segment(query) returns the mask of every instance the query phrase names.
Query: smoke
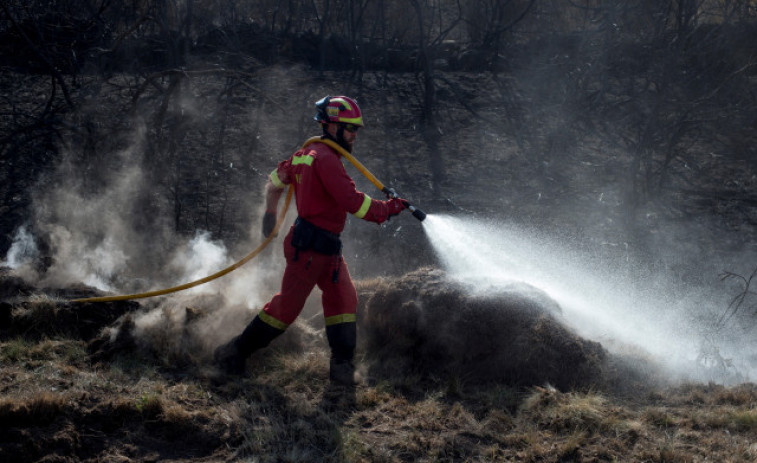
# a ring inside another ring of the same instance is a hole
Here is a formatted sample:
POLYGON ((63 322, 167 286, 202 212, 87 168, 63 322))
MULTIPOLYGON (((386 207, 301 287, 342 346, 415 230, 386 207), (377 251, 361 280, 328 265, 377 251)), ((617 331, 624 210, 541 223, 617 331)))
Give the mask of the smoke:
POLYGON ((12 269, 17 269, 22 266, 26 266, 31 264, 38 258, 39 250, 32 234, 28 231, 26 226, 22 226, 17 229, 10 248, 3 263, 12 269))
MULTIPOLYGON (((109 170, 102 172, 82 172, 71 162, 63 161, 54 174, 40 182, 34 196, 34 212, 29 225, 18 229, 4 263, 29 283, 38 287, 59 288, 86 285, 110 294, 129 294, 167 288, 204 278, 229 266, 245 255, 232 256, 224 243, 214 238, 209 231, 199 229, 190 237, 176 233, 168 219, 149 215, 157 208, 149 206, 163 193, 149 179, 141 165, 145 154, 142 143, 136 142, 127 148, 111 155, 109 170), (96 176, 95 181, 85 181, 84 175, 96 176)), ((239 333, 244 326, 275 292, 283 266, 279 247, 274 244, 244 266, 220 278, 184 291, 164 296, 141 300, 142 310, 133 316, 134 334, 142 345, 164 354, 184 352, 186 356, 200 355, 219 343, 239 333)), ((249 243, 237 243, 237 249, 251 251, 262 242, 259 223, 253 220, 249 243)), ((249 211, 252 216, 261 217, 263 211, 249 211)), ((138 140, 144 135, 138 132, 134 138, 138 140)), ((114 328, 113 336, 118 336, 118 329, 114 328)))
MULTIPOLYGON (((231 264, 226 247, 219 241, 211 241, 209 231, 197 231, 194 238, 185 245, 176 250, 170 264, 175 270, 179 282, 186 282, 195 281, 217 272, 231 264)), ((218 282, 211 282, 207 284, 198 286, 187 290, 188 294, 202 294, 218 290, 218 282)))
MULTIPOLYGON (((170 353, 185 359, 205 355, 218 345, 239 334, 255 314, 273 294, 281 269, 281 264, 271 260, 269 255, 276 251, 271 249, 267 254, 261 254, 254 260, 222 277, 189 289, 152 300, 145 304, 149 308, 135 318, 135 336, 146 346, 163 354, 170 353)), ((213 274, 233 264, 235 260, 230 257, 224 244, 219 241, 213 241, 208 231, 198 231, 193 239, 175 250, 169 264, 176 276, 175 285, 195 281, 213 274)))
POLYGON ((697 285, 682 280, 663 266, 656 266, 637 258, 632 252, 610 253, 600 248, 585 248, 570 237, 552 236, 535 229, 501 222, 489 222, 466 218, 429 215, 423 225, 437 253, 450 275, 474 286, 478 291, 487 292, 512 282, 523 282, 542 290, 562 306, 565 323, 583 336, 600 342, 611 350, 620 351, 640 348, 669 368, 672 376, 705 381, 735 381, 754 376, 755 369, 751 359, 756 353, 747 348, 749 334, 733 329, 725 330, 718 322, 731 297, 722 285, 697 285))
MULTIPOLYGON (((129 269, 130 261, 138 244, 143 241, 129 224, 131 218, 128 214, 133 201, 143 184, 141 169, 136 165, 128 163, 113 176, 112 182, 96 194, 86 194, 80 181, 66 178, 50 190, 38 192, 35 201, 35 228, 49 244, 52 264, 39 278, 40 285, 62 287, 82 283, 106 291, 113 291, 117 286, 117 279, 129 269)), ((125 152, 120 155, 129 162, 130 152, 125 152)), ((66 171, 68 166, 62 166, 61 170, 66 171)))

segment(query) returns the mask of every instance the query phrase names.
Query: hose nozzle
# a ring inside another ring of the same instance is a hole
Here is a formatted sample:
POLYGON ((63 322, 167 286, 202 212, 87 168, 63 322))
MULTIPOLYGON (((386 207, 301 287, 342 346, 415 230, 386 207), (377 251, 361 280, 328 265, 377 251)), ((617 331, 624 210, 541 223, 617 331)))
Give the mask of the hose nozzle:
MULTIPOLYGON (((412 215, 420 221, 423 221, 426 217, 426 213, 409 204, 407 201, 403 200, 408 208, 412 213, 412 215)), ((386 194, 387 198, 398 198, 399 196, 393 188, 385 187, 381 190, 386 194)))
POLYGON ((419 209, 418 209, 412 205, 407 208, 412 212, 412 215, 420 221, 423 221, 426 217, 426 213, 419 209))

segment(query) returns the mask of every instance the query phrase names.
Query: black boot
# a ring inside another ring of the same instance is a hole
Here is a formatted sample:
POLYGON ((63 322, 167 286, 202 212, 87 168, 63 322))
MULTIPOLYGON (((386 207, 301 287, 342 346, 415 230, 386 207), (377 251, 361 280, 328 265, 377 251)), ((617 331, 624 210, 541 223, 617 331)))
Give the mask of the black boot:
POLYGON ((244 372, 246 359, 254 352, 259 349, 268 346, 272 340, 284 332, 284 331, 274 327, 263 321, 258 315, 250 322, 242 333, 227 343, 217 348, 214 353, 214 359, 218 368, 228 375, 242 375, 244 372))
POLYGON ((347 322, 331 325, 326 327, 326 332, 331 350, 330 369, 329 377, 332 382, 342 385, 353 386, 358 383, 355 372, 353 361, 356 344, 356 326, 355 322, 347 322))
POLYGON ((344 386, 354 386, 358 384, 359 380, 356 375, 354 365, 352 361, 338 360, 331 358, 330 363, 329 378, 332 383, 344 386))

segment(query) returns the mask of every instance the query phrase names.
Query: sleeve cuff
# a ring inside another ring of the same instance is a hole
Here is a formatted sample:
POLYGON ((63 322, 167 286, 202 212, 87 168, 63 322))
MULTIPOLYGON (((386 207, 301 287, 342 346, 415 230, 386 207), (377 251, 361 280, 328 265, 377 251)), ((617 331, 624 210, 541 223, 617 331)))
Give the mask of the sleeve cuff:
POLYGON ((281 189, 285 188, 285 184, 280 180, 277 171, 277 169, 274 169, 269 176, 270 179, 272 183, 276 188, 281 189))
POLYGON ((364 193, 364 198, 363 202, 361 206, 353 215, 358 218, 363 219, 367 213, 371 205, 372 201, 371 197, 364 193))

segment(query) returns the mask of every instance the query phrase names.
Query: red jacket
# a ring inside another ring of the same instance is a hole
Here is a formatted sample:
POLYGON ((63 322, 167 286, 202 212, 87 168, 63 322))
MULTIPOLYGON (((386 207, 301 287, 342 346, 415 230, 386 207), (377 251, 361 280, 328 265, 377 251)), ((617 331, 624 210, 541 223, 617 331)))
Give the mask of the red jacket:
POLYGON ((288 159, 280 163, 270 176, 272 183, 280 189, 293 182, 297 208, 299 216, 318 227, 337 234, 343 230, 348 212, 359 218, 379 223, 387 220, 389 209, 386 201, 374 200, 364 193, 357 190, 354 182, 345 170, 340 154, 324 143, 314 142, 297 151, 288 159))

